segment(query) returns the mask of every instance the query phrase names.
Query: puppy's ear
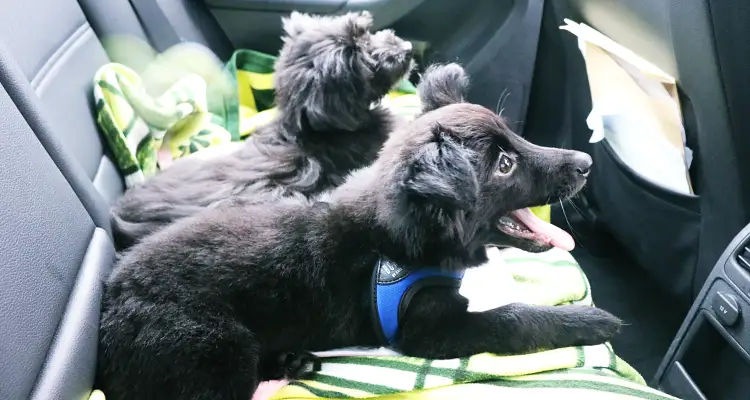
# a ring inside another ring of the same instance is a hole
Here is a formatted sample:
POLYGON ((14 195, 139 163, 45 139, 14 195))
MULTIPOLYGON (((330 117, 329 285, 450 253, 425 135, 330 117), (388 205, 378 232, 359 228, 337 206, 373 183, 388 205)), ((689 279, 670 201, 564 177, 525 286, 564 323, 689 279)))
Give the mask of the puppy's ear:
POLYGON ((426 70, 418 87, 418 91, 422 104, 422 112, 428 112, 446 105, 463 102, 468 93, 469 85, 469 78, 464 69, 459 65, 455 63, 441 65, 432 65, 426 70))
POLYGON ((366 11, 355 13, 349 13, 344 16, 344 22, 348 31, 350 38, 355 39, 363 36, 369 32, 373 23, 373 18, 370 12, 366 11))
POLYGON ((282 17, 282 26, 284 31, 288 37, 293 38, 300 34, 300 33, 314 25, 315 17, 294 11, 287 17, 282 17))
POLYGON ((440 125, 434 125, 433 130, 434 140, 422 146, 409 166, 408 172, 403 182, 403 186, 408 196, 419 199, 442 208, 455 208, 463 210, 470 210, 477 200, 479 189, 477 178, 471 160, 474 156, 472 151, 459 145, 455 140, 451 138, 448 131, 440 125))

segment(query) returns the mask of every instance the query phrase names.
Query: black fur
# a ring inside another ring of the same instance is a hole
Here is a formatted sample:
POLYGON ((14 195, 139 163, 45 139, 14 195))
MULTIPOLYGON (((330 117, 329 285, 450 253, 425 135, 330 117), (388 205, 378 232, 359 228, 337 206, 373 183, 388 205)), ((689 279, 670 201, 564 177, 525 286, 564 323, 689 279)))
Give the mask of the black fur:
POLYGON ((261 128, 238 150, 228 155, 208 160, 190 157, 176 161, 173 165, 144 183, 129 190, 112 210, 111 216, 118 247, 125 248, 144 236, 178 219, 192 215, 232 197, 239 197, 246 201, 263 202, 286 196, 309 197, 341 184, 348 173, 373 161, 392 127, 391 114, 382 107, 371 108, 371 104, 380 100, 412 67, 410 44, 400 39, 391 31, 369 32, 372 22, 371 14, 363 12, 336 17, 319 17, 293 13, 284 20, 285 42, 275 68, 276 101, 280 114, 275 121, 261 128))
POLYGON ((431 65, 425 70, 425 75, 432 75, 433 79, 424 82, 420 84, 420 90, 429 94, 429 97, 423 97, 422 106, 424 111, 434 110, 443 106, 451 104, 464 102, 465 98, 468 94, 469 79, 462 67, 456 64, 447 64, 445 65, 431 65), (440 74, 439 78, 435 74, 440 74))
POLYGON ((306 351, 299 352, 283 352, 279 353, 274 357, 269 357, 263 360, 260 366, 259 376, 266 380, 274 380, 288 378, 294 378, 304 376, 309 373, 320 371, 323 362, 315 355, 306 351))
MULTIPOLYGON (((304 358, 294 353, 352 346, 375 346, 379 344, 371 323, 368 299, 372 270, 379 257, 387 257, 407 268, 441 267, 449 271, 473 267, 487 262, 486 246, 515 244, 499 231, 495 222, 512 210, 544 203, 547 199, 572 195, 585 184, 586 157, 577 152, 533 146, 510 131, 502 119, 483 107, 459 102, 430 111, 392 133, 375 163, 351 175, 344 184, 313 203, 292 197, 262 206, 221 207, 174 223, 127 251, 106 286, 101 320, 98 383, 110 399, 248 399, 260 380, 290 373, 304 358), (517 164, 512 174, 498 175, 498 160, 502 153, 512 156, 517 164)), ((612 339, 622 323, 606 311, 586 306, 549 307, 512 304, 482 313, 467 313, 467 300, 448 288, 430 288, 417 293, 403 319, 395 347, 408 355, 429 358, 462 357, 484 352, 514 354, 574 345, 593 345, 612 339)), ((446 72, 451 65, 427 73, 419 94, 430 104, 441 104, 460 90, 434 92, 431 88, 445 88, 457 80, 446 72)), ((519 242, 522 248, 537 250, 530 243, 519 242)))

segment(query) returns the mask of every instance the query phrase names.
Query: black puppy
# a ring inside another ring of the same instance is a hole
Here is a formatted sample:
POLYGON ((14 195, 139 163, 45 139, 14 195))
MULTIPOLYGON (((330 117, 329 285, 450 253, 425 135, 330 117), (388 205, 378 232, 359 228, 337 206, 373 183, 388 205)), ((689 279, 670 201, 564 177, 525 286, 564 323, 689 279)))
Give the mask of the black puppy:
MULTIPOLYGON (((291 198, 263 206, 223 207, 180 221, 147 238, 126 253, 106 287, 100 333, 99 384, 110 399, 247 399, 280 355, 358 345, 375 346, 383 343, 372 323, 371 300, 373 269, 384 261, 415 273, 435 267, 450 273, 486 263, 486 247, 514 245, 530 251, 545 251, 555 244, 569 248, 569 237, 526 215, 525 208, 574 195, 584 184, 592 159, 583 153, 534 146, 510 131, 502 119, 488 109, 461 102, 467 80, 459 66, 449 65, 428 70, 420 90, 427 108, 435 108, 392 133, 375 163, 351 175, 346 182, 313 204, 291 198)), ((467 301, 452 287, 434 286, 415 293, 404 313, 393 346, 407 355, 429 358, 462 357, 484 352, 514 354, 567 346, 600 344, 612 338, 622 325, 617 318, 600 309, 584 306, 550 307, 512 304, 482 313, 467 313, 467 301)))
POLYGON ((286 196, 311 196, 341 184, 348 173, 372 162, 392 128, 391 114, 381 106, 372 107, 412 68, 411 45, 388 30, 370 34, 372 19, 369 13, 363 12, 334 17, 319 17, 296 13, 284 20, 285 42, 275 67, 276 104, 280 115, 275 121, 259 129, 236 151, 228 155, 207 160, 193 157, 182 159, 141 185, 131 188, 112 210, 111 217, 118 247, 125 248, 144 236, 174 221, 218 204, 231 197, 239 197, 246 201, 263 202, 286 196))

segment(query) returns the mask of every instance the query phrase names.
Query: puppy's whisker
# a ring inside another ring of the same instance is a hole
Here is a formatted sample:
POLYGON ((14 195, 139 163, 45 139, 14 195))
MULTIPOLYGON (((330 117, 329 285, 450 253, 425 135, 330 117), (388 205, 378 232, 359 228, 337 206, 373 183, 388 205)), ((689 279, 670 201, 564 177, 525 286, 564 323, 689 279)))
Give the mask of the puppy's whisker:
POLYGON ((577 206, 572 200, 568 200, 568 203, 573 207, 575 211, 582 215, 584 215, 585 214, 582 209, 577 206))
POLYGON ((583 212, 578 206, 573 203, 570 203, 574 209, 574 210, 580 214, 583 214, 583 212))
POLYGON ((500 108, 502 104, 502 93, 501 96, 498 97, 498 100, 496 104, 495 111, 496 114, 500 115, 500 108))
POLYGON ((505 88, 501 94, 498 100, 495 111, 497 115, 502 116, 503 113, 505 108, 504 107, 505 102, 509 97, 511 93, 505 88))
POLYGON ((504 111, 505 113, 505 101, 509 99, 511 94, 507 89, 503 89, 503 93, 500 96, 500 103, 498 106, 499 110, 496 109, 495 111, 498 115, 502 117, 503 113, 504 111))
POLYGON ((580 213, 581 213, 581 211, 577 206, 572 200, 572 199, 573 198, 565 200, 574 208, 575 212, 576 211, 580 213))
MULTIPOLYGON (((573 227, 566 213, 564 204, 562 200, 559 201, 561 208, 562 212, 564 216, 566 223, 570 230, 572 235, 576 238, 584 238, 585 236, 577 232, 573 227)), ((580 246, 585 250, 586 250, 586 248, 583 244, 579 243, 580 246)))

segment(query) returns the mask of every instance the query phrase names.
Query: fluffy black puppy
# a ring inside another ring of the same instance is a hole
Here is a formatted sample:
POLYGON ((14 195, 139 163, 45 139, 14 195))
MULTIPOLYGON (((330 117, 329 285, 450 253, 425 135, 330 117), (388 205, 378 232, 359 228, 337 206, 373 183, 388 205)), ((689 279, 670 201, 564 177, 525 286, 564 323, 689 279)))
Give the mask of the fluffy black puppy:
POLYGON ((213 206, 231 197, 239 197, 246 201, 263 202, 285 196, 311 196, 341 184, 348 173, 373 161, 392 127, 391 114, 380 106, 372 108, 412 67, 411 45, 388 30, 370 34, 372 19, 369 13, 363 12, 334 17, 320 17, 294 13, 284 20, 285 42, 275 68, 276 103, 280 114, 275 121, 260 129, 243 145, 229 155, 210 159, 190 157, 175 162, 172 166, 141 185, 130 189, 112 210, 111 217, 118 247, 122 248, 176 220, 213 206))
MULTIPOLYGON (((352 174, 345 183, 314 203, 291 198, 261 206, 218 208, 178 222, 145 239, 125 254, 106 287, 100 333, 99 384, 110 399, 249 399, 269 363, 273 365, 280 355, 358 345, 380 345, 371 321, 369 297, 374 266, 384 258, 412 271, 436 266, 450 272, 486 263, 486 246, 513 244, 531 251, 547 250, 554 241, 516 223, 515 232, 499 221, 523 208, 574 195, 584 184, 591 159, 583 153, 534 146, 510 131, 502 119, 484 107, 461 102, 467 80, 456 64, 428 70, 420 94, 434 108, 394 132, 373 164, 352 174)), ((609 313, 593 307, 577 306, 548 307, 513 304, 482 313, 467 313, 467 300, 448 287, 433 287, 417 292, 403 316, 395 347, 407 355, 430 358, 462 357, 484 352, 521 353, 566 346, 599 344, 611 339, 622 323, 609 313)))

